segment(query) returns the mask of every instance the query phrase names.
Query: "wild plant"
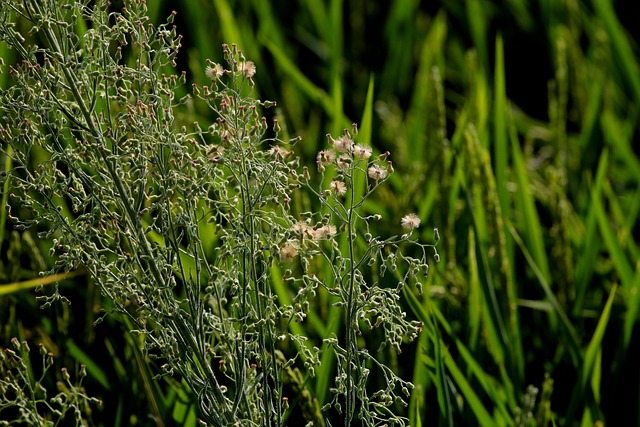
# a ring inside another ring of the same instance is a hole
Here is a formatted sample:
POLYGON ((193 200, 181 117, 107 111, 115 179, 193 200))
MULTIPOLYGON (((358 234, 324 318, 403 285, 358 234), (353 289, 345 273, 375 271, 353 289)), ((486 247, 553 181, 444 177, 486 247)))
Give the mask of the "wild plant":
POLYGON ((255 99, 253 91, 256 68, 235 45, 222 45, 226 64, 208 62, 205 73, 210 82, 192 85, 192 94, 181 96, 187 73, 174 74, 181 39, 170 17, 165 25, 150 24, 144 1, 127 1, 121 12, 112 12, 107 1, 91 6, 79 2, 29 1, 1 3, 0 38, 19 54, 23 62, 9 68, 15 85, 0 93, 3 115, 0 136, 5 153, 16 167, 9 175, 12 203, 31 214, 8 215, 17 228, 40 226, 39 238, 52 240, 51 252, 58 260, 52 272, 86 269, 114 305, 109 311, 127 317, 144 341, 145 356, 159 364, 158 376, 179 375, 196 396, 203 425, 284 425, 296 410, 313 426, 339 419, 341 424, 361 423, 365 425, 406 424, 408 419, 397 414, 413 386, 376 357, 374 351, 400 352, 403 341, 417 338, 422 324, 408 319, 400 304, 401 288, 411 284, 421 289, 421 278, 428 273, 427 254, 439 259, 435 244, 419 244, 412 231, 421 224, 417 214, 408 214, 391 227, 406 231, 386 238, 374 236, 372 224, 383 220, 366 202, 393 171, 389 152, 374 157, 372 148, 357 142, 357 126, 334 139, 317 156, 318 177, 301 164, 293 149, 301 139, 283 140, 278 121, 266 119, 265 111, 276 103, 255 99), (316 306, 318 293, 325 293, 342 312, 340 334, 319 337, 291 325, 305 322, 316 306), (309 390, 324 351, 335 353, 335 378, 329 402, 321 408, 309 390), (212 121, 205 126, 191 118, 195 103, 209 107, 212 121), (33 26, 28 39, 15 29, 16 16, 33 26), (371 375, 384 379, 382 389, 372 389, 371 375), (274 274, 282 272, 284 287, 275 288, 274 274), (311 197, 310 210, 295 210, 311 197), (375 348, 366 337, 381 337, 375 348))
POLYGON ((16 338, 12 338, 12 348, 0 349, 0 413, 2 417, 0 421, 0 426, 16 424, 34 426, 51 426, 58 425, 62 422, 69 422, 72 415, 76 426, 88 426, 87 420, 92 412, 90 405, 101 405, 99 399, 87 396, 82 385, 83 380, 87 375, 86 367, 82 364, 77 371, 77 378, 73 381, 71 374, 67 368, 62 368, 57 383, 58 392, 55 396, 49 397, 46 382, 50 375, 50 371, 54 364, 53 353, 49 352, 43 345, 39 343, 39 353, 41 360, 41 367, 36 367, 31 364, 36 361, 31 358, 30 347, 26 341, 21 342, 16 338))

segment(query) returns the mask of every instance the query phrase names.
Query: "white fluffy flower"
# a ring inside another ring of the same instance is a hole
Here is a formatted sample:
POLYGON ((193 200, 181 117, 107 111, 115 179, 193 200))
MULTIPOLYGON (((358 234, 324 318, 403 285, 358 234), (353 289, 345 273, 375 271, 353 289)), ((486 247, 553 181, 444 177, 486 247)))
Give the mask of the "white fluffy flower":
POLYGON ((405 215, 402 219, 401 222, 402 227, 406 229, 411 230, 418 228, 421 222, 419 218, 415 213, 405 215))

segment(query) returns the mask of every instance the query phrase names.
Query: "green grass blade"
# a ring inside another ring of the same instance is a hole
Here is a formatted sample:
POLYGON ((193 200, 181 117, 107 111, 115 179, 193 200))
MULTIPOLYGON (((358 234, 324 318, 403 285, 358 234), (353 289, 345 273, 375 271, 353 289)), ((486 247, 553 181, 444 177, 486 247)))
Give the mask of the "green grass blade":
POLYGON ((273 56, 275 61, 281 69, 285 76, 291 79, 300 91, 314 102, 320 104, 326 113, 331 117, 335 116, 332 100, 326 92, 319 88, 307 78, 291 60, 287 54, 283 51, 281 47, 267 40, 262 40, 265 46, 273 56))
POLYGON ((199 68, 204 69, 205 59, 221 58, 220 51, 220 45, 223 43, 236 43, 240 40, 221 40, 215 43, 212 42, 211 37, 212 9, 208 1, 201 0, 195 1, 181 2, 181 9, 185 15, 185 22, 189 22, 189 30, 190 42, 197 50, 197 58, 191 58, 191 63, 195 62, 199 67, 190 66, 190 68, 195 71, 199 68))
POLYGON ((570 320, 560 305, 539 267, 522 239, 512 225, 508 223, 508 227, 514 240, 519 247, 527 262, 537 279, 554 310, 559 316, 567 339, 565 341, 572 359, 574 366, 580 366, 582 358, 580 349, 578 345, 579 341, 578 335, 570 320))
POLYGON ((466 377, 458 367, 446 348, 445 351, 445 364, 452 378, 460 390, 460 392, 476 417, 478 424, 484 427, 490 427, 497 426, 493 418, 484 406, 481 400, 475 392, 471 384, 467 381, 466 377))
POLYGON ((525 237, 527 244, 534 261, 546 283, 550 283, 551 279, 546 249, 544 243, 543 232, 533 196, 530 189, 527 169, 523 159, 523 156, 515 130, 512 126, 511 131, 511 135, 513 166, 518 191, 515 192, 517 205, 522 216, 523 223, 522 227, 525 231, 525 237))
MULTIPOLYGON (((426 307, 421 304, 411 288, 403 286, 403 294, 416 315, 424 324, 423 334, 427 334, 433 346, 434 358, 432 359, 422 351, 421 363, 425 366, 433 366, 435 373, 433 381, 437 392, 437 398, 441 421, 451 426, 453 425, 451 398, 448 384, 447 383, 443 349, 444 345, 440 336, 437 324, 433 320, 429 308, 433 305, 425 296, 425 303, 426 307)), ((395 276, 400 276, 397 271, 395 276)), ((426 347, 419 347, 424 350, 426 347)))
POLYGON ((344 59, 343 48, 344 44, 343 29, 343 0, 330 0, 330 30, 326 35, 330 47, 331 59, 330 69, 331 71, 331 98, 333 102, 333 111, 331 131, 336 134, 341 132, 343 128, 351 124, 345 122, 343 109, 344 105, 343 96, 343 65, 344 59))
POLYGON ((328 15, 327 11, 325 8, 325 2, 321 2, 316 0, 303 0, 314 24, 318 33, 318 34, 325 35, 329 34, 330 30, 328 15))
POLYGON ((97 381, 105 390, 111 390, 111 385, 106 374, 99 364, 97 363, 70 338, 64 342, 69 353, 77 362, 85 365, 89 376, 97 381))
MULTIPOLYGON (((411 31, 405 31, 413 25, 416 16, 418 12, 419 0, 395 0, 389 7, 388 17, 385 23, 384 31, 385 39, 388 40, 394 39, 394 46, 413 46, 416 33, 411 31)), ((384 96, 389 96, 404 92, 412 82, 413 62, 411 55, 407 55, 405 49, 390 49, 384 62, 384 69, 380 80, 386 82, 381 88, 384 92, 384 96)))
POLYGON ((476 360, 473 354, 463 345, 461 341, 456 340, 456 347, 462 358, 465 362, 469 371, 479 383, 483 390, 495 405, 495 411, 500 414, 501 419, 507 420, 508 424, 512 423, 511 417, 507 408, 508 400, 505 388, 494 378, 486 373, 480 364, 476 360))
POLYGON ((630 296, 624 321, 623 344, 624 353, 626 352, 631 341, 631 336, 637 320, 640 309, 640 266, 636 270, 633 280, 628 291, 629 296, 630 296))
POLYGON ((623 127, 624 123, 616 118, 611 111, 607 111, 602 115, 601 120, 602 128, 605 140, 612 150, 612 154, 626 164, 625 171, 629 173, 640 183, 640 161, 634 151, 633 144, 630 139, 626 139, 624 134, 618 130, 623 127))
POLYGON ((444 48, 444 43, 446 36, 446 18, 444 13, 439 13, 431 24, 430 29, 421 48, 421 55, 417 73, 415 77, 415 82, 410 106, 407 112, 407 140, 411 144, 409 148, 413 159, 417 161, 424 159, 425 151, 425 137, 427 129, 427 120, 424 120, 428 115, 429 100, 435 95, 430 92, 431 82, 432 68, 436 63, 444 48))
MULTIPOLYGON (((270 279, 272 287, 282 307, 283 306, 291 305, 292 301, 290 297, 290 293, 282 278, 281 268, 274 264, 270 269, 270 279)), ((325 336, 325 328, 316 312, 310 311, 307 318, 310 324, 321 336, 325 336)), ((303 324, 293 321, 289 321, 288 326, 292 333, 301 336, 307 336, 306 329, 303 324)), ((300 355, 305 361, 305 353, 301 351, 300 355)), ((308 348, 312 348, 312 343, 307 341, 308 348)))
MULTIPOLYGON (((614 284, 599 320, 592 338, 586 350, 580 372, 580 378, 573 391, 571 400, 567 414, 567 419, 572 419, 573 414, 577 408, 579 404, 585 401, 585 394, 589 381, 593 379, 594 369, 595 364, 599 356, 604 336, 610 317, 611 310, 616 292, 617 287, 614 284)), ((595 370, 597 376, 600 370, 595 370)))
POLYGON ((5 160, 5 166, 4 170, 6 178, 3 185, 2 190, 2 197, 0 201, 0 244, 4 243, 5 226, 8 213, 8 204, 9 190, 11 182, 11 177, 9 173, 12 169, 12 160, 11 156, 13 152, 11 146, 6 147, 2 147, 7 153, 5 160))
POLYGON ((440 411, 440 419, 442 420, 442 424, 446 423, 449 427, 453 427, 453 423, 451 397, 449 386, 447 382, 445 364, 445 354, 443 350, 444 346, 441 339, 437 325, 431 320, 431 316, 429 314, 429 323, 426 324, 433 334, 434 355, 435 369, 435 382, 437 390, 437 398, 440 411))
MULTIPOLYGON (((436 324, 431 318, 435 317, 442 328, 454 341, 458 352, 466 363, 469 371, 478 382, 484 391, 491 399, 503 419, 510 421, 511 419, 507 409, 507 402, 511 403, 516 401, 509 394, 512 389, 511 383, 507 383, 502 386, 485 372, 480 364, 475 359, 472 352, 453 334, 453 329, 437 306, 425 300, 425 304, 430 308, 424 307, 419 301, 413 290, 408 287, 403 287, 403 294, 416 317, 426 325, 425 330, 432 331, 439 341, 442 341, 436 324), (433 317, 429 312, 433 310, 433 317)), ((441 353, 440 357, 445 361, 445 366, 450 369, 449 363, 453 363, 458 371, 457 365, 452 361, 445 342, 440 342, 439 347, 441 353)), ((466 381, 461 385, 456 379, 455 383, 462 389, 470 384, 466 381)), ((476 408, 480 415, 474 411, 481 418, 483 413, 488 413, 485 409, 476 408)), ((435 342, 436 337, 432 337, 434 347, 439 345, 435 342)), ((438 364, 437 360, 432 360, 435 368, 438 364)), ((426 354, 421 359, 424 363, 426 354)), ((473 392, 472 400, 477 395, 473 392)), ((446 391, 446 385, 442 384, 446 391)), ((437 393, 441 393, 440 388, 437 393)))
POLYGON ((370 76, 364 109, 361 120, 359 124, 359 130, 358 139, 360 143, 367 145, 371 145, 372 141, 373 123, 374 86, 374 76, 373 72, 370 76))
MULTIPOLYGON (((326 403, 329 387, 333 380, 333 376, 335 372, 333 366, 336 360, 334 352, 330 349, 322 353, 320 365, 316 369, 315 395, 318 400, 320 407, 326 403)), ((321 302, 322 306, 327 307, 326 318, 328 319, 323 337, 339 337, 342 326, 343 318, 343 312, 342 308, 332 306, 336 298, 324 292, 318 294, 325 299, 321 302)), ((334 286, 333 270, 330 265, 325 265, 323 275, 328 287, 334 286)))
MULTIPOLYGON (((235 42, 241 50, 249 50, 250 47, 246 44, 245 36, 251 34, 247 31, 242 31, 230 4, 225 0, 213 0, 213 3, 224 41, 230 44, 235 42)), ((258 50, 250 50, 252 55, 256 55, 258 50)))
MULTIPOLYGON (((577 261, 575 269, 575 277, 574 286, 576 294, 573 311, 573 315, 577 315, 581 312, 588 287, 589 282, 594 272, 594 268, 596 259, 600 250, 600 239, 597 238, 597 227, 596 210, 591 208, 590 203, 587 209, 585 225, 585 232, 582 244, 583 249, 577 261)), ((591 193, 601 195, 603 183, 608 169, 608 150, 604 149, 601 153, 594 183, 591 193)))
POLYGON ((487 7, 484 5, 482 0, 466 0, 467 21, 468 21, 471 34, 481 64, 484 71, 488 70, 489 62, 487 44, 487 19, 485 15, 487 7))
POLYGON ((614 11, 613 3, 609 0, 593 0, 593 5, 596 13, 602 21, 611 40, 616 57, 620 61, 621 67, 628 84, 632 91, 636 104, 640 104, 640 70, 632 47, 625 33, 624 27, 619 21, 614 11))
POLYGON ((620 277, 623 287, 628 291, 632 282, 633 274, 633 270, 627 257, 617 240, 615 232, 604 209, 600 195, 592 191, 591 206, 594 210, 603 242, 609 253, 616 271, 620 277))
MULTIPOLYGON (((417 427, 421 425, 421 414, 425 399, 425 393, 431 383, 430 374, 428 367, 421 359, 416 357, 413 366, 413 375, 412 382, 415 387, 411 394, 409 403, 410 425, 412 427, 417 427)), ((429 337, 427 331, 423 330, 418 339, 417 348, 422 349, 426 351, 429 345, 429 337)))
POLYGON ((478 266, 478 262, 476 251, 476 246, 475 235, 472 228, 469 226, 468 237, 469 281, 468 311, 469 325, 470 330, 468 342, 471 349, 476 350, 481 329, 482 309, 483 311, 482 300, 482 292, 479 275, 478 266))
POLYGON ((585 353, 580 383, 581 387, 585 388, 591 376, 598 354, 601 349, 603 338, 610 318, 611 310, 617 290, 617 286, 615 284, 611 291, 599 320, 592 338, 585 352, 585 353))
POLYGON ((503 38, 499 35, 496 39, 496 50, 494 84, 493 123, 494 159, 493 157, 496 185, 502 213, 509 218, 509 204, 508 183, 506 173, 508 169, 508 133, 506 120, 507 116, 506 84, 505 80, 503 38))

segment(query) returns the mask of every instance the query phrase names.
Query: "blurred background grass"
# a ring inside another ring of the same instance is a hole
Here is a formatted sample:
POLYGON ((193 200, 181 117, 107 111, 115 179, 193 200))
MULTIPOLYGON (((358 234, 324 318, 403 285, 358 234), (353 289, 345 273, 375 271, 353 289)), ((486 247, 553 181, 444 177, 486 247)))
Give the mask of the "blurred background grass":
MULTIPOLYGON (((423 296, 404 290, 409 313, 427 325, 418 343, 408 346, 401 355, 387 353, 381 356, 416 385, 408 413, 413 425, 592 425, 599 419, 610 425, 640 425, 639 333, 636 326, 640 301, 640 269, 639 256, 640 168, 637 124, 640 104, 639 30, 629 2, 601 0, 484 0, 436 1, 200 0, 176 2, 148 1, 152 20, 159 23, 175 8, 179 32, 184 36, 180 67, 192 82, 204 83, 205 58, 222 63, 221 43, 236 43, 257 66, 256 95, 278 102, 277 114, 290 136, 304 136, 297 152, 311 166, 329 131, 335 135, 353 122, 361 123, 375 149, 390 152, 397 173, 368 206, 395 225, 406 212, 417 211, 424 225, 421 238, 432 240, 431 227, 439 227, 441 263, 432 265, 423 296), (536 405, 527 409, 525 396, 530 383, 539 389, 536 405), (531 410, 533 419, 520 423, 517 407, 531 410)), ((109 317, 96 326, 103 300, 89 278, 81 273, 60 283, 61 291, 73 304, 40 311, 31 287, 40 283, 36 273, 52 266, 47 242, 38 241, 34 232, 13 230, 4 210, 0 214, 1 267, 0 276, 0 345, 6 346, 12 336, 44 342, 68 366, 86 363, 90 376, 87 388, 105 401, 104 410, 93 414, 98 425, 195 425, 195 406, 187 389, 177 380, 152 381, 153 366, 146 363, 124 319, 109 317)), ((332 329, 328 309, 318 304, 309 335, 332 329)), ((323 403, 331 370, 321 368, 312 388, 323 403)), ((209 122, 209 113, 194 103, 183 120, 209 122)), ((15 60, 0 44, 0 54, 8 65, 15 60)), ((8 206, 8 188, 2 189, 2 206, 8 206)), ((6 72, 0 84, 10 85, 6 72)), ((49 283, 39 293, 49 293, 49 283)), ((4 168, 12 166, 2 157, 4 168)))

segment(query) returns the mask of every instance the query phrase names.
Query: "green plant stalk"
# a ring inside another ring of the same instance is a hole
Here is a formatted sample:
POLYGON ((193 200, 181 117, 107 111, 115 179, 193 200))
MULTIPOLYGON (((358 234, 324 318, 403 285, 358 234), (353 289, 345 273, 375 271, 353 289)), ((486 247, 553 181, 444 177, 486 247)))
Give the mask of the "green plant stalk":
MULTIPOLYGON (((349 204, 349 208, 347 212, 347 224, 350 268, 349 275, 347 307, 347 313, 345 321, 346 325, 346 347, 347 355, 346 359, 347 367, 346 423, 346 427, 350 426, 355 412, 356 398, 356 383, 352 366, 352 360, 354 365, 359 366, 357 343, 357 339, 353 325, 357 320, 355 302, 355 288, 356 284, 355 271, 354 230, 353 217, 355 201, 355 189, 350 193, 349 204)), ((350 179, 354 179, 351 175, 350 179)))

